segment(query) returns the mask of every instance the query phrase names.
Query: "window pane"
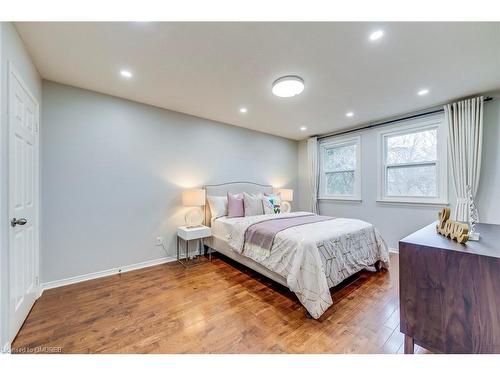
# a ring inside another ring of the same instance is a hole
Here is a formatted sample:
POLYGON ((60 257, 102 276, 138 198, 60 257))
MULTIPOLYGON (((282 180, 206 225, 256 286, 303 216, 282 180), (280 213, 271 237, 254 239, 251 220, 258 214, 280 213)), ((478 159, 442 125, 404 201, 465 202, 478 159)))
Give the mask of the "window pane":
POLYGON ((354 195, 354 171, 348 172, 338 172, 326 173, 326 195, 338 196, 341 195, 354 195))
POLYGON ((433 197, 437 196, 437 170, 436 165, 429 165, 425 166, 387 167, 387 196, 403 196, 426 197, 433 197))
POLYGON ((431 129, 423 131, 401 135, 390 136, 386 138, 386 151, 386 164, 394 164, 416 162, 435 161, 437 158, 437 129, 431 129))
POLYGON ((328 148, 325 149, 325 171, 337 171, 354 170, 356 166, 356 144, 350 144, 350 145, 328 148))

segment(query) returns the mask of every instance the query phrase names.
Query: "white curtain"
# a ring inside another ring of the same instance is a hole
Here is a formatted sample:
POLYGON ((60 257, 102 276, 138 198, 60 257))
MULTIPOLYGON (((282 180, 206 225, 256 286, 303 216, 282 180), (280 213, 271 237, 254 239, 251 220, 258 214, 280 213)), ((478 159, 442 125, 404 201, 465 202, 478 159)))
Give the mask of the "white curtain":
POLYGON ((308 190, 309 190, 309 197, 307 209, 311 212, 315 213, 319 213, 318 201, 317 197, 318 193, 318 180, 319 176, 318 171, 318 144, 317 137, 312 137, 307 140, 307 169, 306 173, 308 190))
POLYGON ((481 164, 482 141, 483 135, 483 116, 484 96, 469 99, 446 105, 444 106, 445 117, 448 127, 448 140, 452 171, 452 175, 457 196, 457 203, 455 211, 455 219, 461 221, 468 221, 468 212, 467 185, 471 186, 472 194, 475 199, 479 183, 481 164))

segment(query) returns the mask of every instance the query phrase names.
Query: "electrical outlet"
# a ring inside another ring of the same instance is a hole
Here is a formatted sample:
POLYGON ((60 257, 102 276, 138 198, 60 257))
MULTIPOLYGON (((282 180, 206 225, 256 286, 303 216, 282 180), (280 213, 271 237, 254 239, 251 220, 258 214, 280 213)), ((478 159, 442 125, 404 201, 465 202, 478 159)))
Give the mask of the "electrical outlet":
POLYGON ((159 236, 157 237, 156 238, 156 244, 157 246, 161 246, 163 243, 163 237, 159 236))

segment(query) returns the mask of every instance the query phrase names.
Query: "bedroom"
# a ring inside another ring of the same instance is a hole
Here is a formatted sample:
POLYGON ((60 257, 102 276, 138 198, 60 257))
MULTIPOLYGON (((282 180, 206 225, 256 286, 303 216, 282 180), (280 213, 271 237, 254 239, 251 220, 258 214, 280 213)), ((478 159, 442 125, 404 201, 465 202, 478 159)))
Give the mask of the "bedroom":
POLYGON ((2 195, 0 278, 1 306, 0 335, 2 351, 12 353, 303 354, 500 353, 499 302, 500 238, 500 22, 131 22, 22 22, 13 17, 0 23, 2 195), (458 231, 442 237, 435 229, 439 213, 458 231))

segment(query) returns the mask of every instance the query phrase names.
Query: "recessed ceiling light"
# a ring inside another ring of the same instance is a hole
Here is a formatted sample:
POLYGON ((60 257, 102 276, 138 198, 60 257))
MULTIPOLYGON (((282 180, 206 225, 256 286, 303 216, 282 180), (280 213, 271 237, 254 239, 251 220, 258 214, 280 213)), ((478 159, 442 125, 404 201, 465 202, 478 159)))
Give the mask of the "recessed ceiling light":
POLYGON ((247 113, 248 110, 246 110, 248 109, 243 107, 238 110, 242 113, 247 113))
POLYGON ((304 131, 308 129, 307 128, 306 126, 302 126, 301 128, 300 126, 300 131, 304 131))
POLYGON ((353 117, 354 115, 354 113, 352 112, 348 112, 344 115, 346 115, 346 117, 353 117))
POLYGON ((423 96, 429 93, 429 89, 422 89, 417 92, 417 93, 419 96, 423 96))
POLYGON ((272 90, 273 94, 279 97, 292 97, 300 94, 304 89, 304 83, 303 79, 297 76, 285 76, 279 78, 273 82, 272 86, 272 90))
POLYGON ((379 30, 372 32, 369 37, 369 38, 371 41, 375 41, 383 37, 384 33, 384 31, 382 30, 379 30))
POLYGON ((131 78, 132 77, 132 73, 129 71, 125 70, 121 70, 120 73, 123 77, 127 78, 131 78))

